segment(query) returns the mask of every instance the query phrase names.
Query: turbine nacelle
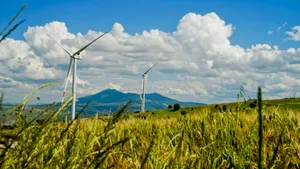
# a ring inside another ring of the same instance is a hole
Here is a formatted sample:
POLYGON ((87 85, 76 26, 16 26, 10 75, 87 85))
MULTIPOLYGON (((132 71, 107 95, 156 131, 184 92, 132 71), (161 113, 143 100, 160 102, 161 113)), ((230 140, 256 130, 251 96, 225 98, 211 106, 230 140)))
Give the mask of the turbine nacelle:
POLYGON ((80 54, 77 54, 76 56, 72 56, 72 58, 77 59, 77 60, 82 60, 82 57, 80 56, 80 54), (76 57, 76 56, 78 56, 76 57))

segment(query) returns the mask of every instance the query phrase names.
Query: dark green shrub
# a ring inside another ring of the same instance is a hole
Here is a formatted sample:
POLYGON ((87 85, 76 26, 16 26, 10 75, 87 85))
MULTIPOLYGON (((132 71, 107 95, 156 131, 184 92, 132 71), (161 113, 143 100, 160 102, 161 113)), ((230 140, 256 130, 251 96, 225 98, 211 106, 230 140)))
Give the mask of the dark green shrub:
POLYGON ((172 105, 168 105, 168 109, 172 109, 174 107, 172 105))
POLYGON ((215 105, 213 109, 213 111, 219 111, 220 109, 219 105, 215 105))
POLYGON ((183 116, 187 114, 187 111, 183 110, 181 111, 181 115, 183 115, 183 116))
POLYGON ((175 105, 174 103, 173 110, 175 111, 179 110, 181 108, 180 104, 176 103, 175 105))
POLYGON ((255 108, 256 107, 256 103, 253 102, 249 104, 250 109, 251 108, 255 108))
POLYGON ((224 110, 222 111, 227 111, 227 106, 225 105, 223 105, 222 109, 224 110))

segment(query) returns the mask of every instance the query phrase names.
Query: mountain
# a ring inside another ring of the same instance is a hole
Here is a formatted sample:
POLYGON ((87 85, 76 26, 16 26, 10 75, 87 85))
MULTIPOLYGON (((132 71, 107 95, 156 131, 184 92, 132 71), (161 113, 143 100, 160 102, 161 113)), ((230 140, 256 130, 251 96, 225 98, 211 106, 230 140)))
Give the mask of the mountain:
MULTIPOLYGON (((87 96, 80 98, 78 98, 77 105, 79 109, 83 107, 88 101, 92 101, 91 102, 87 108, 86 112, 90 114, 96 114, 94 113, 105 114, 109 112, 109 111, 113 112, 116 111, 120 106, 120 108, 124 105, 131 99, 132 103, 128 110, 135 111, 141 110, 140 109, 140 102, 141 104, 140 96, 139 94, 131 93, 123 93, 117 90, 113 89, 106 89, 96 94, 87 96)), ((206 105, 203 103, 187 102, 183 102, 172 99, 161 95, 157 93, 149 93, 151 94, 146 94, 146 110, 151 111, 149 110, 160 109, 166 109, 170 103, 172 106, 173 104, 178 103, 182 106, 195 106, 206 105)))

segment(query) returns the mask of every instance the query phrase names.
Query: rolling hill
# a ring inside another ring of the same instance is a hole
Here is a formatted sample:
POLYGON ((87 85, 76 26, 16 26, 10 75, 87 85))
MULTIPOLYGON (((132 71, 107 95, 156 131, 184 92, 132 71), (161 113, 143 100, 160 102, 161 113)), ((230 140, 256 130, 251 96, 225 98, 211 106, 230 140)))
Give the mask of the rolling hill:
MULTIPOLYGON (((76 112, 78 112, 90 101, 91 101, 82 114, 85 117, 90 117, 96 114, 103 115, 116 112, 115 111, 119 108, 123 107, 128 101, 133 101, 129 108, 129 111, 134 112, 140 110, 141 99, 139 94, 131 93, 123 93, 114 89, 106 89, 96 94, 83 97, 77 99, 76 108, 76 112)), ((167 109, 168 105, 178 103, 183 107, 188 106, 202 106, 207 104, 202 103, 190 102, 183 102, 173 99, 169 98, 157 93, 146 94, 146 111, 156 110, 161 109, 167 109)), ((51 104, 29 105, 27 107, 28 110, 25 112, 29 112, 30 107, 34 107, 38 110, 42 110, 49 106, 54 104, 52 102, 51 104)), ((5 103, 0 111, 1 116, 7 109, 11 109, 16 104, 5 103)), ((53 108, 56 109, 61 105, 61 102, 55 104, 53 108)), ((71 111, 71 105, 67 109, 71 111)), ((31 114, 32 116, 37 115, 35 114, 31 114)), ((65 117, 65 115, 62 116, 65 117)))
MULTIPOLYGON (((132 111, 137 111, 140 109, 140 105, 141 101, 139 95, 134 93, 124 93, 114 89, 106 89, 96 94, 87 96, 80 98, 78 98, 77 105, 79 109, 85 105, 88 101, 92 101, 88 107, 86 112, 90 114, 94 114, 96 113, 103 114, 116 111, 119 107, 121 107, 131 100, 133 102, 132 103, 129 109, 132 111)), ((166 109, 170 103, 172 106, 173 104, 178 103, 182 106, 198 106, 205 105, 204 103, 188 102, 183 102, 172 99, 164 96, 157 93, 149 93, 151 94, 146 94, 146 110, 151 111, 149 110, 160 109, 166 109)))

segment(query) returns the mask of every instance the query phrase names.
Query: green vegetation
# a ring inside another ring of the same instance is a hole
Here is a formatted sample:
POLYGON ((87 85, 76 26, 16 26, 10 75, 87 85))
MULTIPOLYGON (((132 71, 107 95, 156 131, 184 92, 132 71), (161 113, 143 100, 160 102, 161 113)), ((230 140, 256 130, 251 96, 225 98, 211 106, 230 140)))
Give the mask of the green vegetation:
MULTIPOLYGON (((258 103, 259 110, 247 107, 246 104, 227 104, 226 113, 222 104, 217 107, 222 109, 215 110, 215 105, 201 107, 193 107, 181 108, 177 111, 169 110, 154 111, 146 113, 129 114, 126 110, 130 102, 112 116, 101 117, 97 116, 87 119, 82 119, 71 122, 67 121, 57 122, 58 117, 65 109, 72 97, 68 97, 58 110, 53 111, 50 107, 38 113, 44 119, 37 124, 31 124, 39 118, 31 118, 22 114, 28 101, 35 99, 32 93, 7 113, 15 114, 16 120, 12 130, 2 125, 0 129, 0 162, 1 168, 123 168, 245 168, 300 168, 300 162, 300 126, 300 116, 297 110, 289 109, 281 109, 275 106, 265 106, 271 102, 262 104, 259 98, 258 103), (235 109, 230 112, 230 108, 237 105, 242 106, 235 109)), ((83 111, 85 107, 78 113, 77 118, 83 111)))
POLYGON ((179 110, 181 108, 180 104, 176 103, 175 105, 174 103, 173 110, 175 111, 179 110))
MULTIPOLYGON (((172 109, 153 110, 149 112, 154 112, 155 115, 152 115, 151 118, 155 118, 174 117, 181 116, 181 111, 185 111, 189 113, 190 114, 198 114, 199 112, 203 112, 207 113, 212 112, 218 112, 222 113, 227 112, 236 112, 238 107, 240 112, 250 113, 254 111, 253 110, 258 108, 257 105, 257 100, 247 100, 249 101, 237 103, 239 102, 228 103, 214 104, 213 104, 201 106, 195 106, 181 107, 179 110, 175 111, 172 109)), ((274 109, 278 111, 287 111, 291 110, 295 112, 300 112, 300 98, 285 98, 287 99, 267 100, 262 100, 263 107, 266 109, 274 109)), ((147 112, 149 113, 144 113, 143 115, 147 116, 151 113, 147 112)))

